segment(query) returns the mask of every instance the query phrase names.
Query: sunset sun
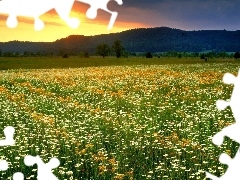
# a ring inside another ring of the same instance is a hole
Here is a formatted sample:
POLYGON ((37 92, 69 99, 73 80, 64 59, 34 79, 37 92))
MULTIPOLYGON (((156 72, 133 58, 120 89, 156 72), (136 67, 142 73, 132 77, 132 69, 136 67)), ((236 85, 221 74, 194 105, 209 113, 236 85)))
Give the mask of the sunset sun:
POLYGON ((9 15, 3 14, 0 17, 0 22, 1 32, 5 34, 1 39, 2 42, 15 40, 24 41, 34 41, 32 42, 43 41, 50 42, 60 38, 75 34, 90 36, 90 35, 105 34, 116 32, 118 32, 129 29, 135 25, 135 24, 129 26, 129 27, 125 26, 126 24, 119 22, 120 23, 115 22, 114 26, 111 30, 107 30, 108 23, 111 17, 111 14, 102 10, 98 10, 98 16, 94 19, 90 19, 86 17, 86 13, 90 6, 83 3, 75 2, 72 7, 72 9, 69 13, 69 17, 75 18, 79 19, 80 23, 79 27, 75 28, 70 28, 65 21, 61 19, 58 13, 53 9, 40 16, 40 19, 45 23, 44 28, 40 31, 34 31, 34 20, 32 17, 20 16, 17 17, 18 23, 16 27, 11 29, 6 26, 6 22, 9 15))

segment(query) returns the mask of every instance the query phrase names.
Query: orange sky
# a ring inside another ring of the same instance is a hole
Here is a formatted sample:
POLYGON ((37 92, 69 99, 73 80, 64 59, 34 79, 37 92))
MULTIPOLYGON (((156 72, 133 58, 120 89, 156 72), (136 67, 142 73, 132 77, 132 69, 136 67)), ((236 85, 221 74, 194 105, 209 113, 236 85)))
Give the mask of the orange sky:
MULTIPOLYGON (((72 35, 89 35, 104 34, 116 32, 120 32, 125 30, 143 27, 159 27, 163 26, 185 30, 224 30, 222 29, 231 30, 239 30, 240 24, 239 18, 240 16, 240 11, 235 7, 240 7, 240 0, 234 0, 229 1, 223 0, 211 0, 213 1, 205 0, 196 0, 192 1, 182 0, 123 0, 123 5, 118 5, 115 1, 111 0, 108 4, 108 8, 112 11, 115 11, 119 13, 113 29, 111 31, 107 31, 108 24, 110 17, 109 13, 99 10, 97 18, 93 20, 87 19, 85 14, 90 6, 76 1, 73 6, 71 13, 71 17, 76 17, 81 20, 80 26, 76 29, 72 29, 66 25, 66 23, 62 20, 60 18, 54 10, 44 14, 40 17, 45 24, 45 28, 41 32, 36 32, 34 29, 33 18, 18 18, 19 22, 17 28, 11 29, 6 26, 6 22, 7 16, 0 14, 0 42, 4 42, 13 40, 26 41, 52 41, 72 35)), ((6 8, 0 5, 1 11, 5 11, 6 8)), ((23 0, 12 0, 14 2, 25 1, 23 0)), ((11 0, 3 0, 0 2, 9 1, 11 0)), ((65 2, 68 0, 61 0, 65 2)))
POLYGON ((109 13, 99 10, 97 18, 93 20, 87 18, 85 14, 89 6, 82 3, 75 3, 72 9, 70 16, 73 17, 77 17, 81 22, 80 26, 76 29, 72 29, 62 20, 60 18, 54 10, 48 11, 50 12, 43 14, 40 18, 45 24, 44 30, 38 31, 34 31, 34 25, 33 18, 25 17, 18 17, 18 27, 11 29, 6 26, 6 20, 8 16, 1 14, 0 17, 0 25, 1 31, 0 42, 5 42, 14 40, 25 41, 35 41, 33 42, 40 41, 47 42, 54 41, 58 39, 66 37, 70 35, 76 34, 85 35, 90 36, 88 35, 104 34, 116 32, 120 32, 125 30, 135 28, 142 25, 135 23, 120 22, 117 17, 117 19, 112 30, 108 31, 107 28, 110 17, 109 13))

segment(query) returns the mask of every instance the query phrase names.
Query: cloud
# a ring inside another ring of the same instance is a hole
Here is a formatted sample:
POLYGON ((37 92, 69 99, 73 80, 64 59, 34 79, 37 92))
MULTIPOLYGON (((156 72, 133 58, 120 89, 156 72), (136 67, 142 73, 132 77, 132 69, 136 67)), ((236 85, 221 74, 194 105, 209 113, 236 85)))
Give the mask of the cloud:
POLYGON ((231 1, 223 0, 167 0, 152 1, 154 0, 146 1, 140 0, 136 1, 130 0, 123 3, 123 7, 119 7, 120 21, 140 22, 149 26, 167 26, 171 25, 172 27, 190 29, 214 29, 223 27, 227 27, 231 29, 235 29, 239 28, 238 20, 240 16, 240 11, 236 8, 240 6, 240 1, 235 0, 231 1))
MULTIPOLYGON (((240 12, 237 7, 240 7, 240 0, 158 0, 123 0, 123 5, 119 5, 113 1, 109 2, 108 6, 109 10, 118 12, 118 16, 114 26, 113 31, 120 31, 128 29, 143 27, 154 27, 165 26, 188 30, 211 29, 220 29, 235 30, 239 29, 240 25, 239 16, 240 18, 240 12)), ((91 35, 101 33, 108 33, 106 30, 110 18, 110 14, 101 10, 98 11, 97 19, 92 20, 88 19, 86 15, 89 5, 79 2, 75 2, 70 13, 70 17, 76 17, 81 20, 80 28, 73 30, 67 26, 65 22, 61 19, 55 10, 50 11, 40 17, 46 25, 43 32, 35 33, 33 29, 33 18, 25 17, 18 17, 19 22, 18 27, 14 30, 6 28, 7 15, 0 14, 0 23, 1 31, 7 32, 8 38, 12 38, 16 34, 21 34, 21 39, 29 38, 30 31, 32 35, 31 38, 34 38, 38 37, 44 40, 44 33, 50 41, 50 33, 52 33, 52 39, 63 37, 72 34, 84 34, 91 35), (26 32, 26 28, 29 32, 26 32)))

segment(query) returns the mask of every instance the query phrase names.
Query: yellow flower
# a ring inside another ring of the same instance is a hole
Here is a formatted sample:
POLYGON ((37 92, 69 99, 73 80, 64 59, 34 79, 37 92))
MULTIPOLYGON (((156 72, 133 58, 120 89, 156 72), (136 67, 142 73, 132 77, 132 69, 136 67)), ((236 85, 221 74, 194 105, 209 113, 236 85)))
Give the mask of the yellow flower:
POLYGON ((231 150, 226 150, 226 152, 230 157, 231 155, 231 150))
POLYGON ((110 159, 108 160, 111 165, 116 165, 116 161, 115 158, 110 159))
POLYGON ((125 175, 123 174, 115 174, 117 175, 113 178, 116 180, 122 180, 123 179, 125 175))
POLYGON ((102 174, 106 171, 106 166, 105 165, 101 165, 99 166, 98 167, 99 173, 102 174))
POLYGON ((91 148, 95 145, 92 144, 86 144, 86 148, 91 148))
POLYGON ((87 149, 84 149, 80 151, 80 154, 83 155, 86 153, 87 149))

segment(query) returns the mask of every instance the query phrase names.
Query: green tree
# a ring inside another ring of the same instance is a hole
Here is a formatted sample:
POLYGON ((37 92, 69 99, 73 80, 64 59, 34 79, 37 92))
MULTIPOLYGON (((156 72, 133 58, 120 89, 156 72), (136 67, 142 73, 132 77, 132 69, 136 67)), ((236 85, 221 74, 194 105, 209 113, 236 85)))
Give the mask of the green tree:
POLYGON ((124 49, 124 48, 121 41, 119 40, 115 40, 112 46, 112 48, 117 58, 119 58, 123 55, 124 49))
POLYGON ((147 52, 146 54, 146 58, 152 58, 153 57, 151 52, 147 52))
POLYGON ((40 57, 41 55, 40 51, 39 53, 38 51, 36 54, 37 57, 40 57))
POLYGON ((240 53, 238 52, 237 51, 234 55, 235 60, 236 59, 239 59, 240 57, 240 53))
POLYGON ((182 58, 183 55, 180 53, 178 54, 178 58, 182 58))
POLYGON ((192 57, 199 57, 199 52, 194 52, 193 54, 192 52, 192 57))
POLYGON ((63 56, 65 53, 66 52, 62 49, 60 49, 58 54, 59 56, 63 56))
POLYGON ((123 57, 128 58, 130 53, 128 51, 124 50, 122 54, 123 57))
POLYGON ((104 58, 109 55, 110 51, 110 48, 107 44, 103 43, 101 44, 99 44, 96 48, 96 53, 104 58))
POLYGON ((19 57, 20 55, 19 51, 18 53, 17 51, 15 54, 15 57, 19 57))
POLYGON ((223 58, 223 59, 227 57, 228 55, 224 50, 223 52, 219 52, 218 55, 218 57, 223 58))
POLYGON ((83 57, 86 58, 90 58, 90 56, 88 52, 85 52, 83 57))
POLYGON ((83 58, 85 53, 84 52, 80 52, 78 56, 82 58, 83 58))
POLYGON ((204 53, 200 55, 200 59, 205 59, 205 57, 206 57, 204 53))
POLYGON ((68 55, 70 54, 66 53, 62 55, 62 58, 68 58, 70 56, 68 55))

